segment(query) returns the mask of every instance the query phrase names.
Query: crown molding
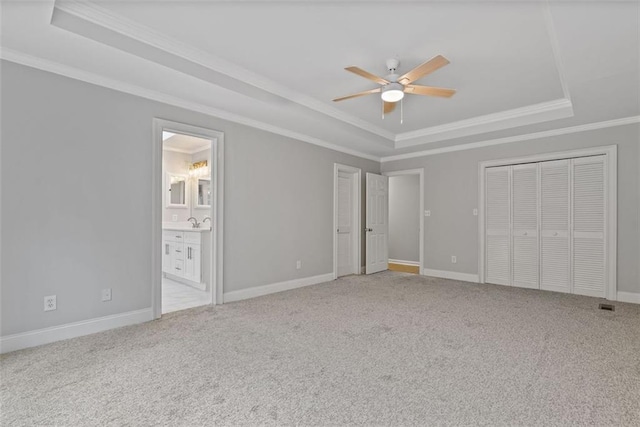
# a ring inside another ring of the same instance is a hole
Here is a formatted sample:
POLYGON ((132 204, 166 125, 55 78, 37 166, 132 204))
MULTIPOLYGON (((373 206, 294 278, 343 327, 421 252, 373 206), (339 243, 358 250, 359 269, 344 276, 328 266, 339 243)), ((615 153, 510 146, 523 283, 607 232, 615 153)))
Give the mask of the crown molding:
POLYGON ((330 106, 316 99, 293 90, 287 87, 228 61, 178 41, 152 29, 141 25, 101 7, 86 1, 71 0, 63 2, 56 0, 54 6, 54 15, 56 10, 69 14, 77 18, 109 30, 136 41, 219 73, 239 82, 247 84, 315 111, 384 138, 393 144, 395 135, 383 128, 330 106))
POLYGON ((207 148, 201 149, 191 150, 187 150, 174 147, 167 147, 163 145, 163 151, 167 151, 184 154, 192 155, 203 151, 207 151, 208 149, 207 148))
POLYGON ((114 90, 185 109, 276 134, 339 152, 374 161, 380 161, 380 157, 344 147, 304 134, 286 129, 216 108, 193 102, 181 98, 109 78, 83 70, 6 48, 0 46, 0 59, 38 69, 114 90))
POLYGON ((451 146, 398 155, 386 156, 380 159, 381 163, 387 162, 428 156, 451 152, 460 151, 516 142, 520 142, 574 133, 626 125, 640 123, 640 116, 631 116, 631 117, 609 120, 544 131, 501 138, 451 146))
POLYGON ((484 133, 564 118, 573 117, 573 107, 571 101, 565 98, 555 100, 523 107, 485 115, 409 132, 397 134, 395 148, 403 148, 484 133))

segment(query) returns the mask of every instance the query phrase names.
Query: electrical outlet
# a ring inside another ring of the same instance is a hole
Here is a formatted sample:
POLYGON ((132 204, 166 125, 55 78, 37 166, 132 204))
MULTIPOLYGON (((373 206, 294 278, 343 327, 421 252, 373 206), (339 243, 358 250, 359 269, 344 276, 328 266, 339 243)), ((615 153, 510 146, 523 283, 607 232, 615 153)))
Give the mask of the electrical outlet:
POLYGON ((111 288, 104 288, 106 289, 102 289, 101 296, 102 302, 111 301, 112 297, 112 293, 111 288))
POLYGON ((478 210, 479 209, 475 208, 473 210, 473 215, 476 216, 478 215, 478 210))
POLYGON ((451 261, 453 264, 457 263, 457 257, 455 256, 451 256, 451 261))
POLYGON ((178 220, 178 216, 179 215, 176 214, 172 215, 172 220, 173 222, 177 222, 178 220))
POLYGON ((56 310, 57 306, 56 295, 53 295, 49 296, 45 296, 44 299, 44 311, 49 311, 56 310))
POLYGON ((299 269, 297 270, 301 269, 302 263, 301 265, 301 260, 297 260, 296 265, 296 269, 299 269))
POLYGON ((429 210, 425 210, 424 213, 425 217, 430 217, 431 215, 431 211, 429 210))

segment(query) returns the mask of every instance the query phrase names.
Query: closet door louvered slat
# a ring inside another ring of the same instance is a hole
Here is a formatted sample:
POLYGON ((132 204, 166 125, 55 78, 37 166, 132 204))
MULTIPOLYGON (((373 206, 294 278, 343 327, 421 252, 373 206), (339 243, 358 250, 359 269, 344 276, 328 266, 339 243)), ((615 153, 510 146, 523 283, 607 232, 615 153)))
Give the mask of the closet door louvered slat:
POLYGON ((604 156, 596 156, 576 159, 572 159, 573 189, 573 195, 572 199, 573 209, 572 221, 573 229, 573 293, 597 297, 606 297, 605 238, 605 171, 604 156))
POLYGON ((512 210, 513 214, 512 241, 513 252, 512 271, 512 286, 528 288, 539 288, 538 271, 539 273, 538 226, 538 163, 514 165, 512 171, 512 210))
POLYGON ((510 235, 510 166, 498 167, 487 168, 485 173, 486 191, 486 209, 485 213, 486 223, 486 283, 509 285, 511 276, 510 235))
POLYGON ((570 293, 570 262, 569 221, 570 215, 569 160, 546 161, 540 164, 541 206, 541 268, 540 289, 562 292, 570 293))

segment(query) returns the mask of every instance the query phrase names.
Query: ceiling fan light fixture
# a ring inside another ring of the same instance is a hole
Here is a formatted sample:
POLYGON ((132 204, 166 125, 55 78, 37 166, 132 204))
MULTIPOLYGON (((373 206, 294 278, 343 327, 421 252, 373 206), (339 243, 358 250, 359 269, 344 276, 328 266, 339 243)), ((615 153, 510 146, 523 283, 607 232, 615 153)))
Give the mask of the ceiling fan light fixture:
POLYGON ((386 102, 391 102, 391 103, 400 101, 404 96, 404 86, 398 83, 389 83, 382 88, 381 95, 382 100, 386 102))

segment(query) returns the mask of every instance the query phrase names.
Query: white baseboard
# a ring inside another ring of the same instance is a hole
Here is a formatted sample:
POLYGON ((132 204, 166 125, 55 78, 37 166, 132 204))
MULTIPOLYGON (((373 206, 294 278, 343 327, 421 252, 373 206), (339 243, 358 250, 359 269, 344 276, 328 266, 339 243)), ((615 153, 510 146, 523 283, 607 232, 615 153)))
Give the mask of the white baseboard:
POLYGON ((617 301, 623 302, 630 303, 640 304, 640 293, 635 293, 619 291, 617 293, 617 301))
POLYGON ((280 292, 298 288, 317 284, 334 280, 333 272, 325 274, 286 281, 265 285, 250 288, 241 290, 228 292, 224 293, 223 298, 224 303, 238 301, 257 297, 280 292))
POLYGON ((111 329, 145 322, 153 319, 151 307, 139 310, 96 318, 77 322, 60 325, 42 329, 9 335, 0 338, 0 353, 6 353, 22 349, 100 332, 111 329))
POLYGON ((479 283, 479 276, 476 274, 471 274, 455 272, 438 270, 428 269, 423 269, 423 275, 428 276, 456 280, 468 282, 479 283))
POLYGON ((419 262, 413 261, 399 260, 393 259, 389 259, 388 262, 390 263, 406 265, 413 266, 419 266, 420 264, 419 262))

